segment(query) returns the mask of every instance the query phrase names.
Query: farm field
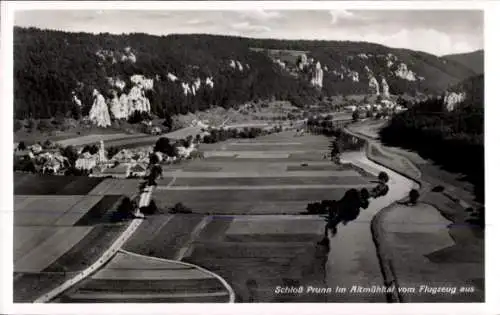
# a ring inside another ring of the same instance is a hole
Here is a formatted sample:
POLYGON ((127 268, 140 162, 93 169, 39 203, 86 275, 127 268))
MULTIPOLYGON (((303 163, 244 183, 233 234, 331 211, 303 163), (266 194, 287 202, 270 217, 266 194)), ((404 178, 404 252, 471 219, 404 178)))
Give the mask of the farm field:
POLYGON ((153 303, 228 302, 230 298, 230 293, 225 285, 213 274, 197 267, 175 261, 162 260, 120 251, 105 267, 61 296, 56 302, 68 303, 117 302, 153 303))
POLYGON ((338 166, 322 158, 323 153, 328 151, 328 139, 321 136, 294 137, 294 132, 284 132, 252 139, 234 140, 202 146, 211 155, 204 159, 187 161, 177 165, 165 166, 163 175, 168 177, 157 181, 158 185, 153 195, 156 204, 164 213, 148 217, 122 248, 127 251, 159 258, 176 259, 195 264, 221 275, 235 290, 238 302, 325 302, 325 295, 279 295, 273 293, 276 286, 306 285, 325 286, 325 248, 316 244, 323 238, 325 222, 320 216, 304 215, 308 203, 329 199, 340 199, 349 188, 373 187, 375 176, 362 174, 349 165, 338 166), (165 214, 175 203, 180 203, 194 211, 189 214, 165 214))
POLYGON ((105 179, 102 178, 94 178, 83 176, 48 176, 36 174, 19 173, 15 172, 14 175, 14 195, 83 195, 87 194, 95 187, 105 179))
POLYGON ((312 302, 324 302, 324 296, 305 295, 299 296, 277 295, 273 293, 277 285, 292 285, 297 283, 324 286, 324 254, 317 243, 323 236, 324 222, 322 218, 310 216, 248 215, 226 216, 203 216, 191 214, 176 214, 174 215, 160 215, 149 217, 147 221, 125 245, 125 250, 151 256, 169 259, 179 259, 205 268, 222 276, 236 292, 236 301, 241 302, 255 301, 264 302, 283 302, 287 301, 312 302))
POLYGON ((133 195, 138 189, 138 180, 129 181, 125 180, 121 183, 114 180, 73 176, 47 176, 14 173, 15 194, 14 199, 14 301, 19 302, 31 302, 43 294, 58 286, 81 270, 94 263, 122 232, 127 227, 127 223, 111 223, 111 216, 124 197, 119 191, 127 190, 133 195), (106 192, 114 192, 118 194, 111 195, 106 192), (130 184, 135 185, 133 192, 130 184))
POLYGON ((120 179, 106 178, 91 190, 88 194, 91 195, 124 195, 130 197, 134 196, 134 195, 138 194, 139 190, 140 179, 120 179))

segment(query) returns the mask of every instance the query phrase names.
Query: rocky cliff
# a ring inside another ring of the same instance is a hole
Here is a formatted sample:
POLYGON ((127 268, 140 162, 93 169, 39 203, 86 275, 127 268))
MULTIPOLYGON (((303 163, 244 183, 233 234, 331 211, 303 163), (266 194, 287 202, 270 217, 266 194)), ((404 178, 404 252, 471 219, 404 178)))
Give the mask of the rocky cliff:
POLYGON ((377 95, 377 97, 380 93, 379 84, 375 76, 371 76, 369 80, 368 87, 369 85, 369 90, 370 94, 377 95))
POLYGON ((389 86, 385 78, 383 76, 382 78, 381 84, 382 88, 382 96, 388 98, 390 96, 389 87, 389 86))
POLYGON ((321 65, 322 64, 318 61, 316 64, 315 68, 312 70, 311 79, 311 85, 312 85, 320 89, 322 88, 323 84, 323 71, 321 65))
POLYGON ((100 127, 107 127, 111 125, 111 121, 109 113, 108 106, 106 103, 105 99, 95 88, 93 92, 94 101, 89 113, 89 118, 91 122, 100 127))
POLYGON ((456 93, 458 92, 446 92, 443 101, 445 109, 449 112, 454 110, 459 103, 463 102, 466 98, 466 93, 464 92, 456 93))

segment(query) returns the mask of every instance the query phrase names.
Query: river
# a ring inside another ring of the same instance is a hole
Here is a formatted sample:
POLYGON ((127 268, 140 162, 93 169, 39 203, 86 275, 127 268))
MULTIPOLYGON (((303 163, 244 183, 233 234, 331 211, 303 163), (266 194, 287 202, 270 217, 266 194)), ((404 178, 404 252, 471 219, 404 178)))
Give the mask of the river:
POLYGON ((384 170, 389 176, 389 191, 387 195, 374 199, 370 199, 370 206, 366 209, 362 210, 357 219, 346 224, 348 225, 338 224, 336 235, 330 237, 330 250, 326 267, 327 286, 335 292, 329 296, 329 302, 386 302, 386 296, 381 293, 350 293, 352 287, 356 285, 364 287, 383 286, 384 280, 382 276, 370 225, 372 220, 377 213, 384 208, 408 195, 409 191, 418 186, 415 182, 369 160, 363 150, 358 152, 347 152, 342 155, 342 163, 351 163, 375 175, 384 170), (335 293, 337 287, 346 289, 346 291, 335 293))

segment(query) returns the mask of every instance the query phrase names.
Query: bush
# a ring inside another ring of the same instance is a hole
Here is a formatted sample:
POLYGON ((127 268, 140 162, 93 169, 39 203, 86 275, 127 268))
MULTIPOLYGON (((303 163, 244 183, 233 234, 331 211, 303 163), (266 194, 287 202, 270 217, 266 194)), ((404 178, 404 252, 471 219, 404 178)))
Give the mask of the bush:
POLYGON ((173 145, 171 144, 169 139, 164 137, 160 137, 155 144, 154 148, 154 152, 160 152, 167 155, 167 156, 172 157, 177 156, 177 153, 173 145))
POLYGON ((410 204, 416 204, 420 196, 419 192, 415 189, 412 189, 409 193, 409 200, 410 204))
POLYGON ((189 208, 185 206, 181 203, 177 203, 171 208, 170 208, 169 212, 173 214, 180 213, 191 213, 193 212, 192 209, 189 208))
POLYGON ((387 173, 382 171, 383 172, 380 172, 378 176, 378 180, 382 183, 386 184, 389 180, 389 177, 387 173))
POLYGON ((136 204, 130 198, 126 197, 125 197, 120 204, 115 212, 114 211, 113 217, 114 221, 120 221, 128 219, 133 217, 136 208, 136 204))
POLYGON ((163 121, 162 125, 168 129, 168 131, 172 130, 173 124, 173 120, 171 116, 167 114, 164 121, 163 121))
POLYGON ((148 206, 144 206, 140 208, 141 213, 142 213, 146 215, 152 215, 160 212, 154 200, 151 200, 148 206))
POLYGON ((358 121, 360 116, 360 114, 358 110, 355 110, 352 115, 352 120, 354 121, 358 121))
POLYGON ((27 147, 26 146, 24 142, 23 141, 19 142, 19 143, 17 147, 18 150, 26 150, 27 147))

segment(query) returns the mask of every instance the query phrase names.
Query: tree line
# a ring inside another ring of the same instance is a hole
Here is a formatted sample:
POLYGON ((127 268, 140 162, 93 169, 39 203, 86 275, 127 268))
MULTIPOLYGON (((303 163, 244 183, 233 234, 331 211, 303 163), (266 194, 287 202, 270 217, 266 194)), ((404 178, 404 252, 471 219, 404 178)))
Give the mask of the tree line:
POLYGON ((379 132, 382 142, 388 145, 401 147, 416 151, 425 158, 431 159, 450 171, 464 174, 475 187, 475 193, 479 202, 484 202, 484 108, 481 84, 468 90, 466 100, 460 104, 452 111, 446 111, 444 102, 442 98, 432 98, 417 104, 407 111, 394 115, 386 127, 379 132))

